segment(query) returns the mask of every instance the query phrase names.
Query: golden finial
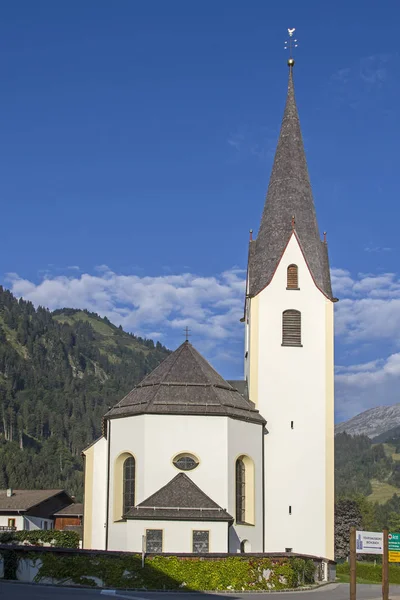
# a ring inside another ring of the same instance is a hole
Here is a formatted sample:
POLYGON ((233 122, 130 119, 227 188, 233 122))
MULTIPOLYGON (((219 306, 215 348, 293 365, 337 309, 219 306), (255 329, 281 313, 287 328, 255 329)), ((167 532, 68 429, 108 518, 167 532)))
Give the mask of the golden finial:
POLYGON ((291 69, 294 66, 295 62, 293 56, 293 49, 298 47, 297 39, 293 39, 294 31, 295 33, 295 28, 290 29, 289 27, 288 32, 289 38, 285 43, 285 49, 289 49, 289 54, 288 65, 291 69))

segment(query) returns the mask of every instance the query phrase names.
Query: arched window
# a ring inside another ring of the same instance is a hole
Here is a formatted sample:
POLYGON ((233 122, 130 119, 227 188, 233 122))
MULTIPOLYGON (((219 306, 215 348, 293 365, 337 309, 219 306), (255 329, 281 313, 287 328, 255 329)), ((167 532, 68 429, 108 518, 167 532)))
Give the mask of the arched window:
POLYGON ((236 523, 244 523, 246 520, 246 471, 245 464, 242 458, 238 458, 236 462, 236 523))
POLYGON ((246 539, 244 540, 242 540, 240 544, 240 552, 242 553, 251 552, 251 546, 250 542, 246 539))
POLYGON ((126 514, 135 504, 135 459, 131 456, 124 461, 123 466, 123 514, 126 514))
POLYGON ((297 265, 293 264, 292 264, 288 266, 287 271, 287 288, 288 290, 295 289, 299 289, 298 284, 298 269, 297 265))
POLYGON ((254 524, 254 510, 255 496, 254 492, 255 488, 255 468, 253 460, 248 455, 242 455, 237 458, 235 465, 235 495, 236 505, 235 509, 236 523, 241 524, 254 524))
POLYGON ((302 346, 301 341, 301 315, 300 311, 290 309, 283 312, 282 319, 282 346, 302 346))

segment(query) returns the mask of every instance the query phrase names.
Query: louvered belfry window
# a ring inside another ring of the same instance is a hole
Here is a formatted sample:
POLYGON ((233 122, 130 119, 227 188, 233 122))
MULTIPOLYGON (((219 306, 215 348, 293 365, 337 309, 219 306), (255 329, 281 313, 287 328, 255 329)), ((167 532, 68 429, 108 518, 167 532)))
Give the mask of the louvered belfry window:
POLYGON ((298 289, 298 269, 297 265, 292 264, 288 266, 287 271, 287 289, 298 289))
POLYGON ((301 346, 301 315, 300 311, 291 309, 283 312, 282 319, 282 346, 301 346))

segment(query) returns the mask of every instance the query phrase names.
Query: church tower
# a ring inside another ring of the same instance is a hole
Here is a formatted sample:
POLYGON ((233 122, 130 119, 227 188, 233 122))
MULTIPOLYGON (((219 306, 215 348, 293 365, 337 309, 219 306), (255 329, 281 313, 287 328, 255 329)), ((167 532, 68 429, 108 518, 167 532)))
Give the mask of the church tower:
POLYGON ((336 300, 332 294, 326 239, 320 238, 295 99, 293 77, 294 60, 289 58, 289 78, 286 105, 263 213, 257 239, 250 240, 245 311, 245 372, 250 398, 267 422, 264 443, 264 536, 265 552, 292 551, 334 559, 334 324, 333 305, 336 300))

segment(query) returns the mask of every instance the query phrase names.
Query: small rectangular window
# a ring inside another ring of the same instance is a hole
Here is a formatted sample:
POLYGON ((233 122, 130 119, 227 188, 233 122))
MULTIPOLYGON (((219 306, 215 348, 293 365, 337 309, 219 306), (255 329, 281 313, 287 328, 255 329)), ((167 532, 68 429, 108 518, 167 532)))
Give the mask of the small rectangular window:
POLYGON ((289 515, 293 514, 292 513, 292 507, 290 504, 289 509, 289 515))
POLYGON ((209 531, 203 530, 193 530, 193 553, 209 553, 209 531))
POLYGON ((163 537, 163 530, 157 529, 146 529, 146 553, 162 553, 163 537))
POLYGON ((10 527, 15 528, 16 526, 16 519, 14 518, 9 518, 8 521, 8 527, 10 527))
POLYGON ((291 429, 294 429, 294 421, 291 421, 291 429))

